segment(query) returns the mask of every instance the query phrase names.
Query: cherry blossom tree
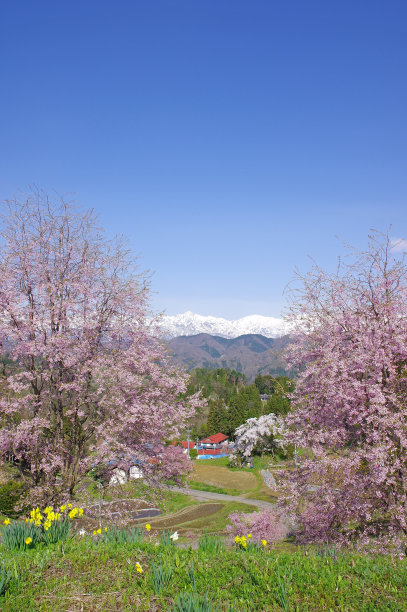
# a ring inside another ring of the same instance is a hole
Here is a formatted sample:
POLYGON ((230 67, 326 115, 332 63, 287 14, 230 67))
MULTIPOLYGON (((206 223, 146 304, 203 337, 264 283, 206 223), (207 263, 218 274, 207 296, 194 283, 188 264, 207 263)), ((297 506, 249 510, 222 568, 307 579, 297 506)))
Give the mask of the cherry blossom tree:
POLYGON ((245 457, 250 457, 256 448, 262 450, 267 447, 273 450, 277 449, 285 450, 285 431, 284 422, 282 418, 272 413, 249 419, 245 423, 238 427, 235 432, 235 445, 236 451, 240 453, 245 457))
POLYGON ((309 451, 304 457, 298 470, 286 474, 287 487, 284 499, 298 512, 303 541, 327 541, 370 543, 401 549, 405 546, 407 531, 407 268, 403 258, 395 257, 388 237, 382 238, 377 234, 372 236, 366 253, 350 252, 350 259, 340 265, 335 274, 329 274, 316 266, 302 281, 302 287, 295 293, 291 311, 294 343, 288 347, 288 362, 300 372, 292 398, 294 411, 287 419, 292 429, 290 439, 309 451))
POLYGON ((112 460, 143 462, 143 472, 153 471, 167 476, 185 468, 185 461, 172 449, 166 448, 163 440, 177 435, 179 425, 192 414, 198 398, 180 399, 186 388, 185 376, 170 365, 163 345, 159 339, 155 323, 148 323, 148 288, 145 275, 137 274, 134 260, 121 239, 107 240, 91 212, 82 212, 64 201, 52 201, 41 192, 33 192, 27 199, 8 201, 3 219, 0 258, 0 350, 3 357, 0 404, 0 455, 2 461, 16 466, 30 489, 31 499, 57 500, 72 494, 75 486, 91 468, 112 460))

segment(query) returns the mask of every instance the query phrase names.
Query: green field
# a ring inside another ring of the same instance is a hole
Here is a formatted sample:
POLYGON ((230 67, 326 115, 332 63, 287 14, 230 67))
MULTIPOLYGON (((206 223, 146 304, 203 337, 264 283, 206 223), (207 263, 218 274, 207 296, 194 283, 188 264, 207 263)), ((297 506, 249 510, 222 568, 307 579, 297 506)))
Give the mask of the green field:
MULTIPOLYGON (((407 561, 384 556, 374 557, 339 552, 329 547, 298 548, 292 538, 276 543, 273 547, 238 549, 224 531, 232 512, 252 512, 257 508, 235 501, 211 501, 200 503, 185 494, 167 490, 153 491, 142 482, 130 482, 122 487, 106 490, 104 500, 111 509, 124 508, 121 523, 128 526, 124 529, 122 541, 108 540, 115 523, 107 511, 102 514, 102 534, 91 535, 99 526, 99 517, 85 516, 73 520, 73 529, 67 541, 49 545, 29 545, 28 550, 8 550, 0 541, 0 594, 0 609, 12 612, 76 612, 137 610, 144 611, 212 612, 221 611, 348 612, 407 611, 407 561), (132 535, 128 527, 137 523, 131 513, 147 504, 161 509, 162 515, 137 521, 142 537, 132 535), (176 530, 180 537, 174 546, 167 537, 176 530), (152 526, 148 534, 145 528, 146 521, 152 526), (87 533, 82 538, 78 529, 85 529, 87 533), (143 572, 137 572, 137 561, 142 566, 143 572), (209 536, 204 547, 201 540, 209 536)), ((218 460, 208 463, 195 463, 190 484, 204 490, 270 500, 271 491, 264 487, 260 472, 270 458, 258 458, 253 469, 229 469, 226 460, 218 460)), ((94 507, 99 493, 91 481, 77 496, 94 507)))
POLYGON ((2 549, 2 566, 10 573, 11 579, 8 590, 0 600, 1 609, 10 612, 34 611, 53 612, 138 610, 142 611, 179 610, 277 611, 353 611, 358 612, 405 611, 407 599, 407 561, 394 561, 387 557, 372 558, 354 555, 326 557, 300 550, 290 554, 266 550, 241 550, 220 548, 214 552, 163 544, 154 536, 148 535, 143 541, 121 544, 104 542, 103 536, 71 540, 44 548, 38 548, 24 552, 9 552, 2 549), (206 604, 180 608, 180 598, 203 598, 208 595, 206 604), (136 562, 141 564, 143 572, 137 573, 136 562))

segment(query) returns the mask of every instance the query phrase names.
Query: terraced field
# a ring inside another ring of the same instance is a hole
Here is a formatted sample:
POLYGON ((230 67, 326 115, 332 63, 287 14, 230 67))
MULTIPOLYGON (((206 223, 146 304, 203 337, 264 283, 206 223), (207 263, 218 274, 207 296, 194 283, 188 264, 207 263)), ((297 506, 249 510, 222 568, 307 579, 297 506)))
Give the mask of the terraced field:
MULTIPOLYGON (((215 503, 207 502, 196 505, 183 508, 176 512, 163 516, 151 518, 149 521, 153 531, 160 531, 170 529, 173 531, 177 530, 181 535, 188 536, 198 535, 201 533, 222 533, 226 525, 229 514, 236 511, 243 512, 253 512, 257 508, 241 503, 235 502, 215 503)), ((145 521, 139 524, 144 525, 145 521)))

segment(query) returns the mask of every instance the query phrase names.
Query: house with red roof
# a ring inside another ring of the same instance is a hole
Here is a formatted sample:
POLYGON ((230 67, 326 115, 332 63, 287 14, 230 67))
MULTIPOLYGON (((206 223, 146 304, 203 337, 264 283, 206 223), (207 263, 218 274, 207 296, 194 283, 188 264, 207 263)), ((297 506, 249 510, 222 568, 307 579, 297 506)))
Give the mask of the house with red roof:
POLYGON ((229 455, 230 451, 228 445, 228 436, 224 435, 225 434, 219 432, 200 441, 199 445, 196 446, 198 453, 198 459, 222 457, 229 455))
POLYGON ((205 447, 208 448, 217 448, 221 446, 226 446, 227 444, 228 436, 225 435, 219 432, 206 438, 202 440, 201 439, 200 445, 205 447))

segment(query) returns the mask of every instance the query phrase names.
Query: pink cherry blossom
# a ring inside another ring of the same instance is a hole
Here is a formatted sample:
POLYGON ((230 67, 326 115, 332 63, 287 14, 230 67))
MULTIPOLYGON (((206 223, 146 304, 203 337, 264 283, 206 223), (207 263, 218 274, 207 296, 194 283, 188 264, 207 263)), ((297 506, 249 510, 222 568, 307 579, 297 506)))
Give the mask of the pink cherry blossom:
POLYGON ((301 280, 301 287, 294 293, 291 314, 294 341, 287 354, 290 365, 299 372, 296 388, 292 396, 294 411, 287 419, 291 432, 288 438, 306 450, 299 469, 285 474, 285 502, 298 512, 302 541, 328 541, 372 543, 397 551, 405 549, 407 532, 407 270, 404 260, 392 257, 390 238, 373 235, 366 253, 352 252, 349 261, 342 263, 335 274, 329 274, 317 267, 301 280))
POLYGON ((64 201, 55 202, 37 191, 26 199, 10 201, 3 219, 0 259, 0 348, 3 358, 2 376, 0 454, 3 461, 15 465, 29 486, 32 500, 44 498, 48 502, 70 494, 89 469, 112 460, 131 461, 135 458, 143 463, 144 471, 173 477, 186 468, 186 461, 163 441, 176 436, 180 425, 193 414, 198 398, 183 399, 187 377, 172 366, 157 331, 157 321, 148 319, 148 287, 145 276, 137 272, 134 261, 123 239, 106 240, 92 212, 82 212, 64 201))

